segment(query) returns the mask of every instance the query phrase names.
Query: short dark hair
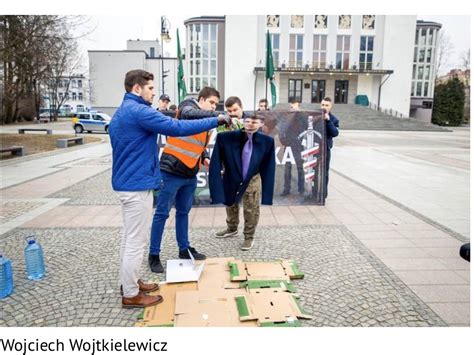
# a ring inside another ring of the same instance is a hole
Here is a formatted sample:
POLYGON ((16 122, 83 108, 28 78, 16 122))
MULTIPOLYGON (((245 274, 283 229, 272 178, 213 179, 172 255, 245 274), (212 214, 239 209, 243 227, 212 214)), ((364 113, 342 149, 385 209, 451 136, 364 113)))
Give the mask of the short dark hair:
POLYGON ((225 107, 230 107, 237 103, 238 104, 240 108, 242 108, 242 104, 241 99, 235 96, 230 96, 230 98, 229 96, 225 102, 225 107))
POLYGON ((259 104, 262 103, 266 103, 264 104, 268 105, 268 100, 264 98, 263 98, 259 100, 259 104))
POLYGON ((152 73, 139 69, 135 69, 137 70, 132 70, 127 72, 125 77, 124 84, 126 92, 131 92, 134 85, 139 83, 140 87, 142 87, 147 84, 149 80, 154 80, 154 76, 152 73))
POLYGON ((289 103, 293 104, 294 103, 300 103, 300 100, 299 100, 295 98, 291 98, 289 101, 289 103))
POLYGON ((173 104, 169 106, 169 110, 173 110, 173 111, 177 109, 177 106, 174 104, 173 104))
POLYGON ((220 99, 220 94, 215 88, 209 87, 205 87, 199 92, 198 97, 198 102, 201 98, 206 99, 212 96, 215 96, 220 99))
POLYGON ((326 97, 322 100, 325 101, 332 102, 331 98, 330 97, 326 97))
POLYGON ((258 114, 255 112, 254 112, 248 116, 244 118, 244 120, 247 119, 257 119, 261 121, 265 121, 263 120, 265 119, 263 115, 258 114))

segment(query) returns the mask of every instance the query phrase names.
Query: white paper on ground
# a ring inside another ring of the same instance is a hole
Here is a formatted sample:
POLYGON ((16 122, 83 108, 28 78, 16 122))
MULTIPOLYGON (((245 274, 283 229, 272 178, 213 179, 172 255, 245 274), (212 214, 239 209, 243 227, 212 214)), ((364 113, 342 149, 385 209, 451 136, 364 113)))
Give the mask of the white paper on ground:
POLYGON ((166 283, 172 283, 185 282, 198 281, 204 267, 204 263, 199 264, 201 265, 194 264, 194 260, 182 259, 177 260, 167 260, 166 283))

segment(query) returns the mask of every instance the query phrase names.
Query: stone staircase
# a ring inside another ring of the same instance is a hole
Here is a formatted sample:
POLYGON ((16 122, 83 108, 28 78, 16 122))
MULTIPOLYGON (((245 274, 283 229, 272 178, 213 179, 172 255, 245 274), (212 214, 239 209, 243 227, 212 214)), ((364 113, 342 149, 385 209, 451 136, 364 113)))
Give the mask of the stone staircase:
MULTIPOLYGON (((419 121, 413 118, 402 118, 394 117, 367 107, 354 104, 335 104, 332 110, 333 114, 340 120, 340 128, 344 130, 373 130, 396 131, 435 131, 446 132, 451 130, 432 124, 419 121)), ((312 104, 302 103, 300 107, 304 110, 320 110, 319 104, 312 104)), ((277 104, 275 109, 287 110, 290 104, 277 104)))

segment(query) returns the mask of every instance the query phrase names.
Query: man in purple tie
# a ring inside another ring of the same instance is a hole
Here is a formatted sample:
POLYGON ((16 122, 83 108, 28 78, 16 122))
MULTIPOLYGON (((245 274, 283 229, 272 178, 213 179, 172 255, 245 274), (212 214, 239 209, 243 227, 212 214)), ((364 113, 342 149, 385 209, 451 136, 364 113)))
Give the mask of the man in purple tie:
POLYGON ((227 219, 227 236, 236 235, 237 228, 239 223, 239 204, 242 199, 245 206, 244 211, 244 241, 241 250, 250 250, 254 243, 254 237, 260 214, 260 203, 271 206, 273 199, 273 195, 275 172, 275 150, 273 138, 258 131, 263 124, 263 117, 255 115, 244 118, 244 129, 219 133, 217 136, 209 168, 209 183, 211 204, 217 204, 222 203, 226 205, 227 219))

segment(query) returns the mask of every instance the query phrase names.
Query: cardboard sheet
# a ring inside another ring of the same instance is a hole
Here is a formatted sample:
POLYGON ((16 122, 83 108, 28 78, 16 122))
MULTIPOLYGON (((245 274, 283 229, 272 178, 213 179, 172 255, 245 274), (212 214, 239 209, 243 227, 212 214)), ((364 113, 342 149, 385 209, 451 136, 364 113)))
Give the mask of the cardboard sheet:
POLYGON ((311 319, 311 316, 307 315, 300 307, 296 299, 295 295, 290 293, 272 289, 257 289, 255 290, 250 290, 244 295, 237 295, 236 300, 241 321, 256 320, 259 326, 267 325, 278 326, 279 324, 289 326, 299 324, 298 318, 307 319, 311 319))
POLYGON ((175 319, 175 326, 212 327, 257 327, 257 321, 241 322, 235 300, 235 296, 242 296, 246 294, 246 291, 242 289, 233 289, 223 290, 219 292, 210 289, 203 291, 177 292, 176 296, 175 319))
POLYGON ((197 282, 190 282, 188 283, 181 283, 165 284, 167 283, 160 284, 160 289, 149 294, 152 295, 161 295, 163 298, 163 302, 154 306, 145 308, 143 320, 145 326, 173 326, 174 320, 176 293, 181 292, 193 291, 197 290, 197 282))

